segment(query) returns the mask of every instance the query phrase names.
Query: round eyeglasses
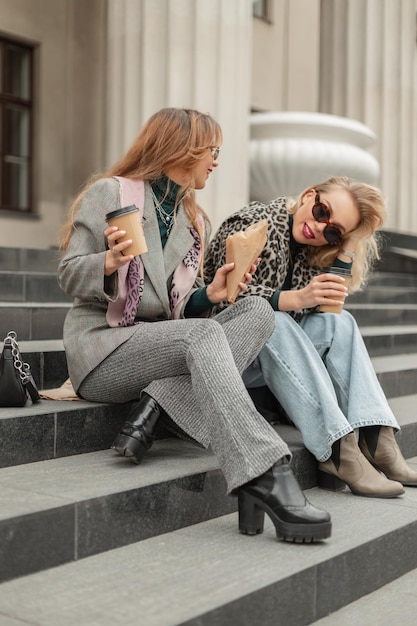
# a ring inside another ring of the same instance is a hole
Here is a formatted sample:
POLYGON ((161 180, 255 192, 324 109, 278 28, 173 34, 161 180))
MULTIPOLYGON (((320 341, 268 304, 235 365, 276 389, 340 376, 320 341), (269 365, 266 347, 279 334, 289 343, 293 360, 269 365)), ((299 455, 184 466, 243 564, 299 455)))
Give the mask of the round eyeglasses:
POLYGON ((343 238, 342 232, 334 225, 330 223, 330 212, 328 208, 320 201, 320 196, 319 192, 316 192, 315 203, 312 209, 312 213, 315 220, 320 223, 325 223, 327 224, 323 231, 323 235, 327 242, 331 245, 336 245, 340 244, 343 238))

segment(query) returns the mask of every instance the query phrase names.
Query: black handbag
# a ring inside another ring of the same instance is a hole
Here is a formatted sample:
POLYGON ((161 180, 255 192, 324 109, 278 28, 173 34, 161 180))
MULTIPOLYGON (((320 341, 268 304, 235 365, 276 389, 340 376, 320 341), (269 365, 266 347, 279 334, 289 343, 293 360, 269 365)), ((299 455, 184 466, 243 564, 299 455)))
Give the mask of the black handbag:
POLYGON ((39 393, 31 372, 29 364, 22 361, 15 331, 10 331, 4 339, 3 350, 0 359, 0 407, 22 407, 26 405, 29 395, 33 403, 40 401, 39 393))

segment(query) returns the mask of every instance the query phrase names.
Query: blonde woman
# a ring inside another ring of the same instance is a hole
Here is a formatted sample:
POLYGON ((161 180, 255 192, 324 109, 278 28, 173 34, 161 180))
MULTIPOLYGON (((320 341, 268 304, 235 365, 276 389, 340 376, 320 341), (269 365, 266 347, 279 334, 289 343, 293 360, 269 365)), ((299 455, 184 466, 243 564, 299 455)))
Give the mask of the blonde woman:
MULTIPOLYGON (((64 341, 72 384, 80 396, 88 400, 121 403, 133 400, 132 411, 112 446, 119 454, 139 464, 152 445, 159 420, 164 411, 188 435, 213 451, 223 472, 229 493, 239 493, 240 531, 251 535, 262 531, 265 512, 272 518, 278 537, 300 542, 327 538, 331 531, 330 516, 308 502, 300 488, 289 465, 291 454, 286 444, 257 411, 242 381, 241 374, 257 355, 273 330, 275 317, 269 304, 261 298, 248 298, 210 319, 211 308, 226 298, 226 276, 234 264, 222 265, 205 286, 202 277, 204 243, 208 236, 207 218, 195 200, 195 189, 202 189, 217 166, 222 139, 221 129, 212 117, 194 110, 170 108, 155 113, 147 122, 124 157, 107 172, 89 183, 75 203, 63 237, 64 256, 59 267, 59 280, 63 290, 75 298, 65 323, 64 341), (129 241, 119 242, 125 232, 106 225, 105 215, 125 205, 135 204, 142 209, 148 253, 133 257, 128 254, 129 241), (250 333, 256 323, 257 333, 250 333)), ((244 291, 252 276, 248 272, 239 288, 244 291)))
MULTIPOLYGON (((346 310, 339 314, 318 312, 318 306, 326 304, 339 304, 335 298, 344 300, 348 292, 343 278, 322 269, 327 266, 349 269, 352 275, 350 291, 355 291, 363 285, 374 260, 378 258, 377 231, 382 225, 385 217, 384 197, 377 188, 342 177, 333 177, 304 191, 296 201, 282 196, 266 205, 254 202, 224 221, 211 243, 206 256, 205 273, 208 281, 223 263, 226 237, 264 218, 268 221, 268 240, 255 275, 247 290, 238 297, 258 294, 268 301, 275 311, 275 329, 256 359, 244 373, 243 378, 247 388, 267 385, 302 434, 305 445, 319 461, 319 486, 335 490, 348 486, 357 495, 372 497, 396 497, 404 492, 403 485, 417 486, 417 472, 406 463, 397 444, 394 433, 399 427, 381 388, 354 318, 346 310), (359 446, 354 434, 359 430, 359 446)), ((216 310, 227 305, 223 301, 216 310)))

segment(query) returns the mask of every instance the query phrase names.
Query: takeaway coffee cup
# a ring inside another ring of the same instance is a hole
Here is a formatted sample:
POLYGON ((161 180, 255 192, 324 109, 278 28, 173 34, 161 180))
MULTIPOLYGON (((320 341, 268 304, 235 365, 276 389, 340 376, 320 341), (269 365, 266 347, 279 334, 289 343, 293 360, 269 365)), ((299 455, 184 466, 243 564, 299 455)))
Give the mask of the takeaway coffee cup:
POLYGON ((105 218, 109 226, 117 226, 118 230, 123 230, 127 233, 116 241, 119 243, 132 239, 132 243, 129 247, 122 251, 122 255, 132 255, 136 256, 144 253, 148 250, 144 234, 143 224, 140 218, 138 208, 134 205, 130 205, 108 213, 105 218))
MULTIPOLYGON (((342 276, 345 280, 343 285, 349 289, 350 283, 352 276, 350 270, 342 268, 336 267, 328 267, 323 269, 321 273, 328 273, 337 275, 342 276)), ((343 308, 344 299, 341 295, 341 297, 332 297, 332 300, 340 300, 340 305, 329 305, 325 304, 319 306, 319 312, 327 312, 340 314, 343 308)))

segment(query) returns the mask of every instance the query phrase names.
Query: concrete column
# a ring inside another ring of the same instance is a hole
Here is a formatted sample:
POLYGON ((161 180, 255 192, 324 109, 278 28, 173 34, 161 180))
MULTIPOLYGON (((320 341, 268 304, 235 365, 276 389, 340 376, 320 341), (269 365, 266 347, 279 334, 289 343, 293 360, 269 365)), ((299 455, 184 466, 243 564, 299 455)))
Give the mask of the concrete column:
POLYGON ((252 17, 250 0, 137 0, 108 0, 108 36, 107 139, 106 156, 107 164, 114 162, 128 148, 141 126, 151 114, 166 106, 190 107, 211 113, 221 124, 224 132, 224 143, 220 158, 220 164, 204 191, 199 192, 199 201, 210 217, 215 229, 224 217, 244 205, 248 197, 248 162, 250 95, 250 73, 252 17))
POLYGON ((321 39, 320 111, 340 115, 359 120, 371 128, 377 135, 377 142, 373 153, 380 162, 381 170, 380 185, 387 199, 389 210, 387 227, 402 231, 417 232, 417 178, 415 174, 417 167, 417 103, 416 0, 322 0, 321 39))
POLYGON ((320 38, 320 0, 272 0, 271 5, 271 22, 258 19, 253 19, 253 44, 251 102, 253 110, 261 112, 270 111, 317 111, 318 105, 320 38))

